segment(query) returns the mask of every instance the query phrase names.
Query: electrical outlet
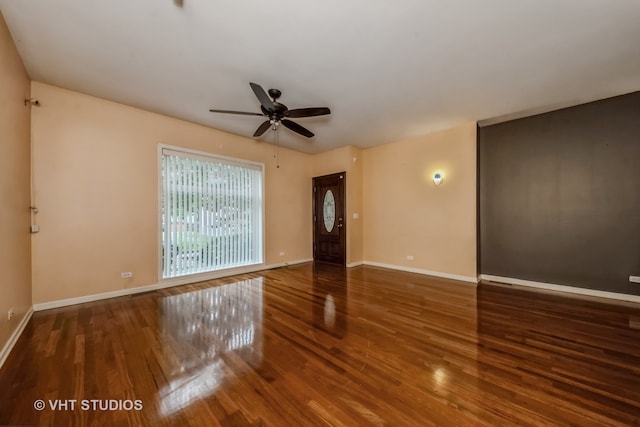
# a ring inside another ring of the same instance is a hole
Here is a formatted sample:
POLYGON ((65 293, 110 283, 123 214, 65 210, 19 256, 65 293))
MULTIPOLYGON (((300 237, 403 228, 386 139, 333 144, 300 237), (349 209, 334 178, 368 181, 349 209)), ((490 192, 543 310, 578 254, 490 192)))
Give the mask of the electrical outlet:
POLYGON ((11 320, 12 319, 14 314, 12 306, 10 309, 9 307, 8 314, 8 320, 11 320))
POLYGON ((133 277, 133 273, 131 272, 122 272, 121 274, 121 278, 131 278, 133 277))
POLYGON ((408 255, 407 258, 407 260, 412 260, 415 258, 411 255, 408 255))
POLYGON ((284 250, 283 252, 282 250, 279 254, 279 256, 284 256, 285 254, 284 250))
POLYGON ((629 279, 630 282, 635 283, 639 283, 640 285, 640 276, 630 276, 629 279))

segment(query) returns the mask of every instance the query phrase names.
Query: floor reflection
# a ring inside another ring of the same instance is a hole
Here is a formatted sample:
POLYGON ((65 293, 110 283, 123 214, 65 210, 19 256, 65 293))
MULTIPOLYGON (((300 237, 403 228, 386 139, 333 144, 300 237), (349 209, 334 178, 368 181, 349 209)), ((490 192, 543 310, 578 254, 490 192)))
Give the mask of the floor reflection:
POLYGON ((225 378, 225 367, 221 358, 225 353, 233 351, 251 365, 260 364, 262 356, 263 278, 262 277, 165 297, 159 303, 163 338, 167 343, 164 347, 166 359, 175 363, 169 371, 168 384, 158 391, 161 413, 166 416, 182 409, 195 400, 209 396, 219 387, 225 378))
POLYGON ((313 269, 313 280, 312 284, 313 300, 313 326, 326 332, 338 338, 343 338, 347 331, 347 283, 345 279, 344 266, 316 263, 313 269))

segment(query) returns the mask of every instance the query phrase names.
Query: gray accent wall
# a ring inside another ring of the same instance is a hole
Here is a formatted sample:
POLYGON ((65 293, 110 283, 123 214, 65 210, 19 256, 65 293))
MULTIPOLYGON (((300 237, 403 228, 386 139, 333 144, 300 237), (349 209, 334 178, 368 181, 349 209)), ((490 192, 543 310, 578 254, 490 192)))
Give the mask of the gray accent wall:
POLYGON ((630 94, 502 123, 479 128, 479 270, 484 274, 629 294, 640 295, 640 284, 629 283, 629 275, 640 276, 640 91, 630 94))

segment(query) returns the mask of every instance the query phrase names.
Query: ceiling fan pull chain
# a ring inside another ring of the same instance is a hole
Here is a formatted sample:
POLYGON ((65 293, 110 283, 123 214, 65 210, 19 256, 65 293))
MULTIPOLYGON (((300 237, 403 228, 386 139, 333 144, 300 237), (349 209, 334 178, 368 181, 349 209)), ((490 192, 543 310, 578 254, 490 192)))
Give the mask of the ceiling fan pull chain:
POLYGON ((280 168, 279 159, 279 134, 277 130, 276 131, 276 140, 275 149, 276 163, 276 167, 279 168, 280 168))
POLYGON ((273 135, 274 135, 273 139, 274 141, 273 145, 274 149, 273 156, 274 160, 276 157, 276 149, 277 139, 276 128, 275 125, 272 129, 274 133, 273 135))

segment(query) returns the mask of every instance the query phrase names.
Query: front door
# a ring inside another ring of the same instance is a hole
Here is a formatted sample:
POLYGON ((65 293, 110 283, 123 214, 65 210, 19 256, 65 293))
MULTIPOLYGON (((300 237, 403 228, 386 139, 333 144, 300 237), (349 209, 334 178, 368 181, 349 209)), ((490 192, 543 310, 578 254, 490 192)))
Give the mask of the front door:
POLYGON ((346 244, 345 197, 345 190, 346 172, 313 178, 314 245, 314 260, 342 264, 346 263, 346 244))

